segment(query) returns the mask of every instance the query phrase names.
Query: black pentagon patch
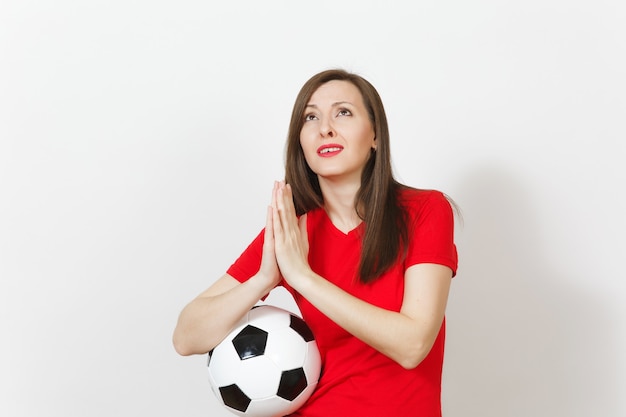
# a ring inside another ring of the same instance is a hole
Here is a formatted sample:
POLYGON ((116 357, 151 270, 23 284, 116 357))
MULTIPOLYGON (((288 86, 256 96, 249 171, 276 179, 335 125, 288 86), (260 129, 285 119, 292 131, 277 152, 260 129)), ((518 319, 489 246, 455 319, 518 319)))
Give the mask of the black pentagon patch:
POLYGON ((307 342, 314 341, 314 336, 311 330, 304 320, 297 316, 291 314, 290 327, 293 329, 307 342))
POLYGON ((251 399, 244 393, 241 390, 237 385, 233 384, 228 386, 218 388, 225 404, 229 407, 242 412, 246 411, 251 401, 251 399))
POLYGON ((264 354, 267 341, 268 333, 263 330, 248 324, 239 334, 233 338, 232 343, 241 360, 247 359, 264 354))
POLYGON ((305 373, 302 368, 295 369, 282 372, 277 394, 278 396, 287 400, 292 401, 307 387, 307 381, 305 373))

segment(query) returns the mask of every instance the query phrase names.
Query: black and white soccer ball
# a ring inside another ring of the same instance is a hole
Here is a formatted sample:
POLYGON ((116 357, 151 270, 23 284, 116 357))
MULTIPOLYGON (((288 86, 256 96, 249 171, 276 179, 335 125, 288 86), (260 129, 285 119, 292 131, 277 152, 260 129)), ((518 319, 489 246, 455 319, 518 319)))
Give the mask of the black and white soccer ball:
POLYGON ((267 305, 259 305, 251 309, 224 340, 209 353, 208 364, 209 381, 213 392, 225 407, 236 415, 251 417, 275 417, 288 415, 301 407, 310 396, 317 385, 321 370, 321 360, 319 351, 312 332, 304 320, 293 313, 278 307, 267 305))

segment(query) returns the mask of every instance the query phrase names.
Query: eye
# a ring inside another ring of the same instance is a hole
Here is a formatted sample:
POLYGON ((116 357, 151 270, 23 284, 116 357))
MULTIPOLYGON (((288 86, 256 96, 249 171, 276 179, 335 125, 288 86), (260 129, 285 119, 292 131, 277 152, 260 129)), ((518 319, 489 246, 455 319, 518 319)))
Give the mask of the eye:
POLYGON ((349 110, 344 108, 345 109, 340 109, 337 114, 339 116, 351 116, 352 114, 349 110))
POLYGON ((304 121, 309 121, 317 119, 317 118, 314 114, 308 113, 310 114, 305 114, 304 119, 304 121))

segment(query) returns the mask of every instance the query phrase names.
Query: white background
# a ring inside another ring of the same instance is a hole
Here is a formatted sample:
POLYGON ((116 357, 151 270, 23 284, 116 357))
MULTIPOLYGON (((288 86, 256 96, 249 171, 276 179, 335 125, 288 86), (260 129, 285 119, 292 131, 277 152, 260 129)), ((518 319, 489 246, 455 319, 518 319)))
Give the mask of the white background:
POLYGON ((403 2, 349 1, 58 1, 3 0, 0 9, 0 416, 45 416, 229 416, 210 393, 203 356, 178 357, 170 344, 178 311, 225 270, 262 227, 273 181, 283 177, 283 149, 291 108, 300 85, 316 72, 338 66, 364 75, 377 87, 386 105, 391 128, 394 165, 398 179, 413 186, 440 189, 456 200, 464 214, 456 233, 461 265, 450 297, 443 395, 445 417, 625 416, 626 412, 626 314, 624 269, 626 218, 624 158, 626 154, 626 7, 621 0, 439 1, 403 2))

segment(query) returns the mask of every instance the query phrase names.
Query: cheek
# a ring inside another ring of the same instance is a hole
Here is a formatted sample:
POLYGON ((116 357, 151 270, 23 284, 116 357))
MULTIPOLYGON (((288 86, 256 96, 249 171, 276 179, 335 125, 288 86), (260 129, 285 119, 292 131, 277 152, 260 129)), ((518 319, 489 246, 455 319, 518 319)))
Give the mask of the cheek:
POLYGON ((315 136, 310 132, 306 129, 303 128, 300 133, 300 144, 305 153, 309 150, 312 149, 315 143, 315 136))
POLYGON ((307 138, 307 136, 305 132, 301 132, 300 137, 300 145, 303 151, 304 156, 306 161, 310 164, 310 159, 312 155, 316 153, 316 149, 314 149, 313 142, 307 138))
POLYGON ((371 129, 364 129, 360 132, 359 136, 361 139, 362 146, 365 148, 371 149, 375 144, 375 132, 371 129))

